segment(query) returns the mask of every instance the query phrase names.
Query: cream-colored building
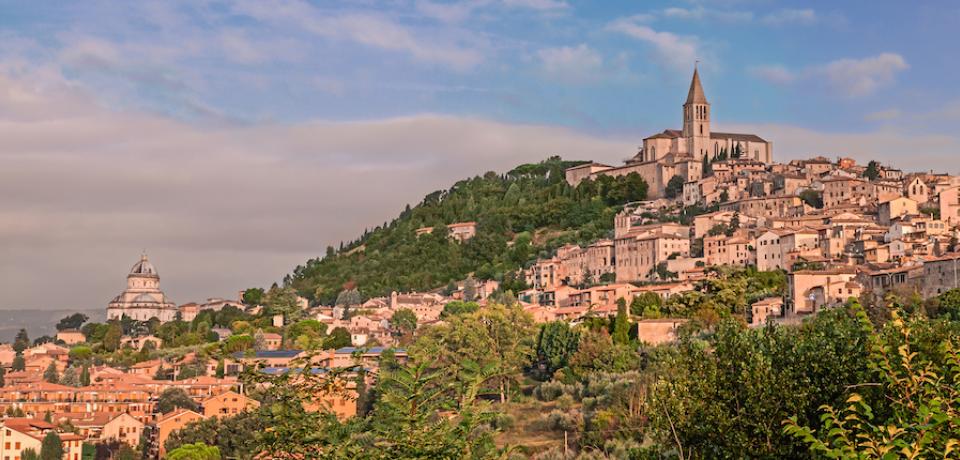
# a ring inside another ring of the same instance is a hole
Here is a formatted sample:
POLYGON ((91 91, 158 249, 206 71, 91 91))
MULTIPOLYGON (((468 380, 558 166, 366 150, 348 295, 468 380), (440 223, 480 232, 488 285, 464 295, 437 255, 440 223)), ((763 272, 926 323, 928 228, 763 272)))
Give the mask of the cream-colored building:
POLYGON ((960 224, 960 187, 946 188, 939 192, 940 215, 940 219, 951 225, 956 225, 960 224))
POLYGON ((767 164, 772 163, 772 143, 754 134, 728 133, 711 131, 711 108, 703 90, 698 71, 695 69, 682 111, 682 129, 668 129, 644 139, 641 151, 618 168, 594 163, 582 165, 568 169, 565 174, 568 183, 575 186, 585 179, 593 179, 602 175, 620 177, 635 173, 641 176, 648 185, 648 197, 653 198, 663 197, 667 183, 676 175, 686 182, 702 179, 702 162, 704 158, 714 158, 724 151, 729 155, 739 152, 742 159, 754 160, 767 164))
POLYGON ((144 430, 144 423, 131 415, 127 413, 121 413, 104 424, 100 437, 102 441, 114 440, 125 443, 131 447, 138 447, 144 430))
POLYGON ((855 267, 843 267, 827 270, 806 270, 793 272, 788 274, 787 304, 793 314, 804 314, 815 313, 824 308, 841 305, 851 297, 858 297, 862 291, 862 286, 855 281, 857 274, 855 267))
POLYGON ((108 304, 107 313, 108 320, 118 320, 125 316, 138 321, 146 321, 157 317, 162 323, 174 320, 178 311, 176 306, 160 289, 159 285, 160 279, 156 269, 144 254, 141 258, 132 268, 127 277, 127 288, 108 304))

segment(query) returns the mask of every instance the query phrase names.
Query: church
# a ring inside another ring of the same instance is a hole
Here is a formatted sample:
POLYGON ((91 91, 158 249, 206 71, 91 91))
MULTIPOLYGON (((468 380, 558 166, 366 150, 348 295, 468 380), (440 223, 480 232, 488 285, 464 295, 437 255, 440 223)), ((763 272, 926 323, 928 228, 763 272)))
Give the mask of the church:
POLYGON ((711 160, 724 154, 730 158, 737 152, 740 159, 770 164, 773 160, 773 143, 753 134, 711 132, 711 107, 704 93, 698 71, 695 67, 686 100, 682 107, 683 129, 668 129, 644 139, 640 151, 633 157, 627 160, 623 166, 615 167, 594 163, 590 163, 570 168, 566 172, 566 179, 574 187, 582 180, 603 175, 622 176, 635 172, 641 175, 649 185, 648 194, 650 198, 662 198, 667 183, 675 175, 682 177, 685 181, 695 181, 701 179, 704 158, 711 160))
POLYGON ((127 288, 107 305, 107 320, 119 320, 125 316, 138 321, 147 321, 154 317, 163 322, 173 321, 176 317, 178 310, 176 306, 159 288, 159 276, 157 270, 144 254, 141 258, 132 268, 127 276, 127 288))

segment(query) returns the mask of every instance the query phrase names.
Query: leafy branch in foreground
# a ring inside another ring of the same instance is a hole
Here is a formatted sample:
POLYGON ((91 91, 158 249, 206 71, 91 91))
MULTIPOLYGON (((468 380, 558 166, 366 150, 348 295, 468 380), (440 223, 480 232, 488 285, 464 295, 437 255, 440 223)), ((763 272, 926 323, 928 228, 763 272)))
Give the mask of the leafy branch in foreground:
POLYGON ((956 335, 942 342, 943 362, 937 363, 915 351, 915 346, 911 340, 914 326, 895 316, 889 325, 900 344, 883 343, 876 335, 871 355, 870 369, 877 373, 879 382, 859 386, 873 385, 881 387, 889 408, 881 408, 879 404, 872 404, 858 393, 853 393, 846 399, 846 407, 839 409, 826 405, 821 407, 821 428, 816 430, 800 425, 794 416, 785 422, 784 432, 806 442, 814 454, 836 459, 940 458, 960 458, 960 374, 960 351, 956 335))

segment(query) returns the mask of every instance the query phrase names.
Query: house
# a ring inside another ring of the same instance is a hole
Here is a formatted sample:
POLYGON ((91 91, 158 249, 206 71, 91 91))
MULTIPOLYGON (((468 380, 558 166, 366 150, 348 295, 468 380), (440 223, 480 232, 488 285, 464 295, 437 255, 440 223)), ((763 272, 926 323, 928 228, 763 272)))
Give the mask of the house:
POLYGON ((781 297, 767 297, 751 304, 750 316, 749 321, 750 326, 761 326, 766 324, 768 318, 783 316, 783 310, 784 302, 781 297))
POLYGON ((43 438, 50 432, 56 432, 60 438, 64 453, 63 460, 80 460, 82 445, 84 438, 76 434, 61 432, 55 425, 41 420, 26 418, 7 418, 0 427, 0 458, 8 459, 19 459, 25 449, 31 449, 38 453, 40 452, 43 438))
POLYGON ((160 458, 164 457, 166 453, 165 443, 172 433, 178 431, 193 422, 203 420, 204 416, 192 410, 181 408, 175 410, 161 416, 156 422, 157 434, 156 440, 158 445, 160 458))
POLYGON ((260 406, 259 402, 248 397, 237 393, 233 391, 229 391, 210 397, 201 401, 201 406, 204 417, 208 418, 213 417, 225 417, 234 416, 248 409, 254 409, 260 406))
POLYGON ((82 343, 86 342, 86 336, 81 332, 77 330, 73 329, 65 329, 67 330, 58 331, 56 337, 57 341, 61 341, 69 345, 73 345, 82 343))
POLYGON ((928 298, 936 296, 950 290, 960 288, 960 253, 950 253, 943 256, 929 259, 924 261, 923 268, 922 294, 924 298, 928 298))
POLYGON ((824 308, 843 304, 851 297, 859 297, 863 287, 855 281, 857 274, 855 267, 839 267, 822 270, 807 270, 795 271, 788 274, 787 300, 786 304, 791 313, 798 314, 815 313, 824 308))
POLYGON ((918 214, 918 204, 916 201, 906 197, 899 197, 881 202, 878 206, 878 224, 886 226, 890 225, 893 220, 909 215, 913 215, 918 214))
POLYGON ((104 424, 100 436, 101 441, 105 441, 114 440, 125 443, 134 448, 140 444, 142 435, 145 427, 144 423, 128 413, 122 413, 117 415, 104 424))
POLYGON ((657 345, 674 341, 677 337, 677 333, 679 328, 689 320, 686 319, 666 318, 668 319, 653 319, 641 320, 637 322, 637 337, 639 341, 653 345, 657 345))
POLYGON ((255 337, 262 338, 262 343, 258 345, 264 350, 280 350, 282 347, 283 336, 277 333, 267 332, 263 332, 255 335, 255 337))

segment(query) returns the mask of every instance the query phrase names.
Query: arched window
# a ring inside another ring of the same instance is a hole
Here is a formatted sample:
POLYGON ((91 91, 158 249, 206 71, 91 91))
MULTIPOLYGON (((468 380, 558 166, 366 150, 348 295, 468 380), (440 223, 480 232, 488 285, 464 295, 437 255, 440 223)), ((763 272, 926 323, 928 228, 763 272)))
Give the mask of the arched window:
POLYGON ((701 123, 700 128, 700 134, 703 135, 703 126, 701 123))
POLYGON ((714 156, 719 155, 719 143, 717 142, 715 142, 714 151, 714 156))

